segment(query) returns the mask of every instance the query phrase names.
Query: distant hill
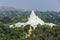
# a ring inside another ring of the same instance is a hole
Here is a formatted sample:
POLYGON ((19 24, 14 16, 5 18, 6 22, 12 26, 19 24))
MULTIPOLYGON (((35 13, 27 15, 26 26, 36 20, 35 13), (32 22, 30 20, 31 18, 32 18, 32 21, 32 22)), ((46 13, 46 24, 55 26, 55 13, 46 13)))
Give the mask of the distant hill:
POLYGON ((0 11, 9 11, 13 10, 24 11, 24 9, 21 9, 12 7, 0 6, 0 11))
POLYGON ((0 15, 5 15, 3 16, 8 15, 14 16, 15 15, 20 15, 23 11, 24 13, 24 9, 20 9, 12 7, 6 7, 2 6, 1 8, 0 6, 0 15))

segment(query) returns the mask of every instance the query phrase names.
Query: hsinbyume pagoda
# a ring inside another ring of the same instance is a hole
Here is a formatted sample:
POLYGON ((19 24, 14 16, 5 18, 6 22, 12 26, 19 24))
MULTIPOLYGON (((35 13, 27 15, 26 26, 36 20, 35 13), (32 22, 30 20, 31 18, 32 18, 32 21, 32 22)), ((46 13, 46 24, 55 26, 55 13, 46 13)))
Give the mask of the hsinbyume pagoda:
MULTIPOLYGON (((24 26, 29 24, 35 29, 39 23, 41 25, 46 25, 44 24, 51 26, 51 27, 56 25, 57 24, 50 23, 46 23, 41 19, 37 16, 36 15, 33 9, 30 16, 31 17, 29 17, 27 22, 23 23, 19 22, 15 24, 15 27, 21 27, 23 25, 24 26)), ((10 25, 10 27, 13 27, 13 25, 10 25)))
POLYGON ((44 25, 44 21, 39 18, 39 17, 35 15, 34 10, 32 10, 30 17, 28 19, 27 24, 29 24, 35 29, 36 28, 38 24, 43 25, 44 25))

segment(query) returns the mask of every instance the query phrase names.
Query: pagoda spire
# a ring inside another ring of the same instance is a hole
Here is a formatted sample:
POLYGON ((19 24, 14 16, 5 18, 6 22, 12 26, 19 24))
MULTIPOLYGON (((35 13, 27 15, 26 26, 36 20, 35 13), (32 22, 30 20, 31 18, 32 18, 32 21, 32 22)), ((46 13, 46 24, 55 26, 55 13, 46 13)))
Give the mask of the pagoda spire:
POLYGON ((32 10, 30 17, 36 16, 34 10, 32 10))

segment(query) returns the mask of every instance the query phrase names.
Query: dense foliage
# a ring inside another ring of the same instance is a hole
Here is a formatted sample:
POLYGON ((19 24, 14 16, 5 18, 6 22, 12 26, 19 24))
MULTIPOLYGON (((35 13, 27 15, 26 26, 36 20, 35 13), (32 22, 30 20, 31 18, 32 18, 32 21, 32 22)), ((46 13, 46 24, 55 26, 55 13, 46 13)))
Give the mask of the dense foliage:
MULTIPOLYGON (((15 23, 20 21, 21 22, 26 22, 28 19, 31 12, 32 11, 26 11, 14 10, 8 10, 10 11, 5 10, 4 11, 0 11, 0 22, 5 23, 5 24, 10 23, 10 24, 15 23)), ((43 12, 41 11, 35 11, 36 15, 40 17, 38 18, 40 18, 46 22, 51 22, 56 24, 60 24, 60 12, 50 11, 43 12)))
POLYGON ((23 28, 23 26, 17 28, 17 27, 16 28, 9 28, 8 26, 3 25, 3 23, 0 23, 0 40, 60 40, 60 26, 55 26, 51 28, 50 26, 47 25, 42 25, 42 26, 41 25, 37 25, 37 28, 35 30, 34 29, 32 35, 30 37, 26 38, 25 36, 26 36, 26 31, 28 31, 29 28, 28 28, 26 26, 23 28), (27 29, 27 30, 26 29, 27 29), (26 30, 26 31, 25 30, 26 30))
MULTIPOLYGON (((0 40, 60 40, 60 26, 55 26, 51 28, 50 26, 46 25, 42 25, 42 26, 38 24, 36 29, 34 30, 33 31, 32 35, 30 37, 26 38, 25 38, 27 31, 28 33, 29 27, 30 26, 25 26, 23 29, 23 26, 16 28, 18 27, 14 28, 9 28, 9 25, 12 24, 16 23, 17 22, 26 22, 28 19, 31 12, 32 11, 27 11, 13 10, 0 10, 0 40)), ((60 12, 48 11, 44 12, 40 11, 35 11, 36 15, 40 17, 38 18, 40 18, 46 22, 50 22, 60 25, 60 12)))

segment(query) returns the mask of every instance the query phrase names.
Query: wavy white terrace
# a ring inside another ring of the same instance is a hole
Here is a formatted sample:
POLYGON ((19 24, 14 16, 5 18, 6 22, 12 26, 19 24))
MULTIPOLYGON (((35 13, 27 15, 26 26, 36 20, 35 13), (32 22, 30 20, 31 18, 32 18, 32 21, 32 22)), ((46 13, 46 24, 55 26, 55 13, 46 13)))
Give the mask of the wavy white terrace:
POLYGON ((38 24, 43 25, 48 25, 52 27, 56 25, 57 24, 51 23, 45 23, 42 19, 37 16, 36 15, 33 9, 30 16, 31 17, 29 17, 27 22, 23 23, 19 22, 13 25, 13 24, 9 26, 12 27, 21 27, 23 25, 24 26, 29 24, 35 29, 36 28, 38 24))

